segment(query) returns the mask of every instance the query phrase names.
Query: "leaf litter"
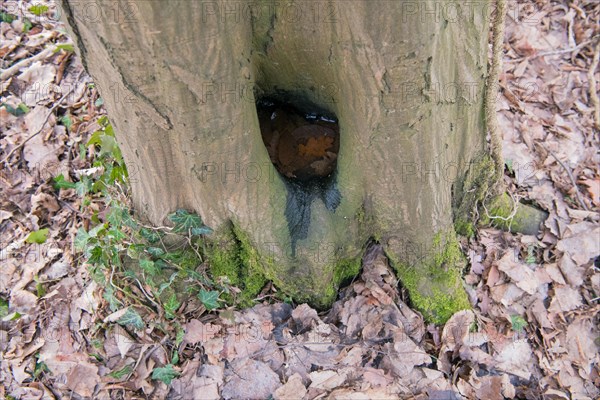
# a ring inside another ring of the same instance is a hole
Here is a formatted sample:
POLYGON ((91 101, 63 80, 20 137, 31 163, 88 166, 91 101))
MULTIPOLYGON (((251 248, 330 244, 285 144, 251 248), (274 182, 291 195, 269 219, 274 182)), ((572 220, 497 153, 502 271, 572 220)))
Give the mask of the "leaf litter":
POLYGON ((50 179, 92 169, 90 153, 79 153, 105 113, 98 94, 76 55, 66 50, 53 51, 51 46, 71 43, 53 17, 56 7, 51 1, 35 1, 49 8, 31 9, 31 1, 19 2, 21 17, 1 24, 2 88, 0 114, 0 188, 0 312, 0 396, 18 398, 143 398, 196 399, 204 398, 345 399, 446 399, 559 398, 594 399, 600 397, 599 347, 600 249, 600 190, 598 112, 598 71, 591 69, 598 51, 600 9, 594 1, 577 0, 567 3, 543 1, 511 3, 506 31, 504 65, 498 107, 508 173, 504 178, 513 195, 550 213, 538 237, 505 232, 492 228, 479 228, 476 237, 462 240, 471 264, 464 281, 474 309, 455 314, 443 327, 428 325, 411 307, 379 245, 370 246, 363 259, 361 275, 343 290, 329 312, 319 313, 305 304, 263 303, 239 312, 231 309, 183 317, 166 325, 150 323, 159 317, 149 310, 123 308, 112 310, 101 289, 91 277, 71 244, 79 226, 89 227, 92 214, 107 206, 100 201, 84 207, 73 189, 54 190, 50 179), (25 240, 46 228, 45 239, 25 240))

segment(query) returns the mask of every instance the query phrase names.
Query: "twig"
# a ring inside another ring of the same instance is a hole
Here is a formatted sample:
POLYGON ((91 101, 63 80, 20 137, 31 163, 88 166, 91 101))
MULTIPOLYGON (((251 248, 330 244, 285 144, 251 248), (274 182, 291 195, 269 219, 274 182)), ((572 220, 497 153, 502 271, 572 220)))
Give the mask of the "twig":
POLYGON ((556 160, 563 168, 567 173, 576 192, 576 196, 581 206, 587 211, 589 211, 581 196, 579 189, 576 183, 576 181, 571 171, 553 152, 548 149, 544 147, 549 154, 553 156, 556 160))
POLYGON ((539 57, 555 55, 570 53, 574 51, 579 50, 584 47, 591 43, 592 43, 600 39, 600 35, 596 35, 590 39, 585 41, 574 47, 558 50, 539 53, 529 57, 527 57, 531 60, 539 57))
POLYGON ((600 102, 596 88, 597 83, 595 77, 595 71, 599 63, 600 55, 600 43, 597 43, 594 49, 594 54, 593 58, 592 63, 588 71, 588 75, 589 89, 590 100, 594 108, 594 114, 595 128, 600 130, 600 102))
MULTIPOLYGON (((50 117, 66 97, 71 94, 75 87, 72 87, 69 91, 62 96, 50 109, 42 125, 39 130, 30 135, 22 142, 10 151, 6 157, 0 163, 6 163, 15 152, 19 150, 30 140, 42 132, 46 125, 50 117)), ((78 80, 81 75, 83 71, 82 70, 76 80, 78 80)))
POLYGON ((156 310, 160 310, 161 308, 159 304, 155 302, 145 290, 143 287, 143 286, 140 281, 136 278, 134 278, 139 287, 144 295, 156 308, 156 310))
POLYGON ((0 73, 0 80, 4 81, 20 71, 22 68, 26 68, 31 64, 37 61, 42 60, 51 55, 56 51, 56 46, 53 45, 45 49, 32 57, 24 59, 17 63, 6 69, 0 73))

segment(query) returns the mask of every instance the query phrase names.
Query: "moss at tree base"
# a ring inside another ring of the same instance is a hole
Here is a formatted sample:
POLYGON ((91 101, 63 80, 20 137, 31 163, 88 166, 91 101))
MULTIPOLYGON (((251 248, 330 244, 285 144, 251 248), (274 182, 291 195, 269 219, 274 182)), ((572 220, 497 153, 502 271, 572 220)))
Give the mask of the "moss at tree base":
POLYGON ((471 237, 475 235, 475 223, 477 206, 483 201, 488 194, 489 188, 493 185, 495 177, 495 165, 489 154, 483 154, 478 157, 472 162, 463 179, 455 183, 453 199, 454 197, 454 202, 453 206, 455 231, 460 235, 471 237))
POLYGON ((548 213, 526 204, 516 203, 506 192, 489 200, 486 205, 480 212, 481 217, 480 224, 485 225, 491 224, 503 230, 531 235, 535 235, 539 232, 540 226, 548 217, 548 213))
POLYGON ((387 251, 388 256, 392 261, 402 285, 407 289, 413 306, 422 313, 427 321, 437 324, 443 324, 456 312, 471 308, 467 295, 462 285, 462 271, 466 263, 454 233, 450 232, 442 241, 442 234, 437 234, 433 241, 432 249, 432 255, 423 259, 425 260, 417 265, 409 265, 398 260, 396 256, 387 251))
POLYGON ((268 281, 272 281, 280 291, 297 303, 307 303, 320 311, 329 308, 337 298, 338 290, 340 286, 358 275, 361 267, 361 256, 342 260, 330 267, 325 267, 320 279, 316 279, 322 284, 317 287, 309 277, 299 275, 291 284, 289 280, 281 279, 282 273, 277 264, 270 256, 260 255, 258 250, 251 244, 246 234, 234 225, 220 231, 207 249, 207 260, 210 266, 210 271, 213 278, 224 276, 228 278, 230 284, 240 289, 241 293, 234 297, 226 294, 222 297, 229 303, 244 307, 252 306, 256 297, 268 281))
MULTIPOLYGON (((252 306, 254 297, 255 298, 268 281, 263 273, 259 269, 258 255, 249 243, 247 237, 238 229, 235 227, 226 229, 218 235, 219 239, 214 241, 208 246, 207 257, 213 278, 217 278, 223 276, 227 277, 231 285, 241 289, 241 293, 235 297, 235 303, 242 307, 252 306)), ((230 303, 234 303, 234 298, 230 295, 223 295, 224 299, 230 303)))

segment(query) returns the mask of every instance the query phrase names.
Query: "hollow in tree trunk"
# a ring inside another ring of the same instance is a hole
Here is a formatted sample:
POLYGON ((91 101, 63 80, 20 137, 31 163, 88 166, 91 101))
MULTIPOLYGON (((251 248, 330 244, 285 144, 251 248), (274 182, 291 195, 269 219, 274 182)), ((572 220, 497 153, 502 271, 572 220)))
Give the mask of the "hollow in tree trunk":
POLYGON ((292 3, 270 2, 130 1, 103 2, 62 0, 63 11, 84 63, 102 94, 129 170, 136 213, 154 224, 163 224, 166 215, 181 207, 196 211, 215 232, 211 238, 212 273, 234 275, 249 296, 255 295, 267 279, 293 298, 322 308, 332 304, 341 281, 358 273, 362 251, 370 238, 382 243, 413 302, 431 321, 443 321, 455 310, 469 307, 459 276, 465 260, 457 244, 454 227, 467 225, 474 200, 485 190, 493 165, 485 154, 484 83, 487 67, 488 11, 485 3, 462 5, 457 2, 421 1, 299 1, 292 3))

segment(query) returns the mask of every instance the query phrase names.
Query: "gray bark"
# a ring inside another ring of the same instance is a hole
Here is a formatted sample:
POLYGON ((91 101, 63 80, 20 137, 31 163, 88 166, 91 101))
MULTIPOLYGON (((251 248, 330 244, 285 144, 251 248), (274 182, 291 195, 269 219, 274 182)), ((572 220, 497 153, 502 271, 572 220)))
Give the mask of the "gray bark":
POLYGON ((335 263, 357 257, 370 236, 378 239, 397 262, 414 264, 432 249, 435 236, 452 230, 453 185, 455 198, 460 195, 460 181, 469 163, 484 151, 483 91, 486 71, 488 19, 482 3, 464 5, 448 1, 321 1, 273 2, 130 1, 103 2, 63 0, 63 7, 81 56, 103 95, 130 173, 136 211, 154 224, 163 224, 166 214, 180 207, 195 210, 208 225, 218 230, 231 222, 247 236, 264 261, 265 275, 293 295, 316 302, 332 285, 335 263), (254 93, 269 95, 284 93, 292 103, 307 99, 338 116, 341 136, 336 179, 342 201, 333 212, 318 198, 312 201, 308 237, 297 242, 296 257, 289 257, 292 240, 285 215, 288 189, 271 163, 259 132, 254 93), (98 10, 100 18, 90 17, 91 9, 98 10))

